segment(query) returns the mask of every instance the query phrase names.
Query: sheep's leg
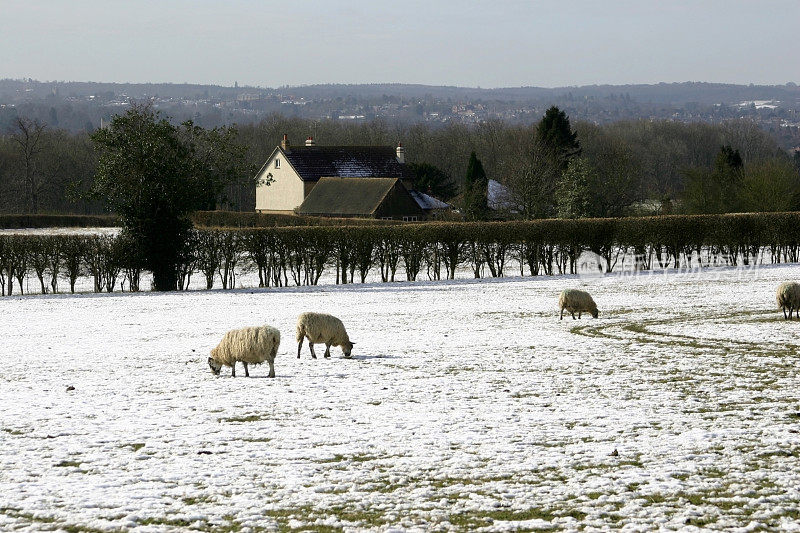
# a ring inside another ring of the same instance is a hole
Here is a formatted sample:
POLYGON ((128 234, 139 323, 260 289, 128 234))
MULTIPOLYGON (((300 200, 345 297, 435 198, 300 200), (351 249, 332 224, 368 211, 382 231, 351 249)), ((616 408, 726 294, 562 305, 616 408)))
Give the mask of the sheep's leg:
POLYGON ((326 344, 326 350, 324 356, 326 358, 330 358, 330 344, 326 344))
POLYGON ((235 361, 231 366, 232 370, 232 374, 231 375, 232 377, 236 377, 235 370, 235 361))
POLYGON ((785 306, 783 307, 782 308, 784 319, 787 319, 787 315, 785 306))
POLYGON ((580 310, 578 313, 578 319, 582 318, 581 317, 582 313, 580 310))
POLYGON ((301 349, 303 342, 303 340, 301 339, 298 344, 298 349, 297 358, 299 359, 301 356, 301 349))
POLYGON ((243 362, 244 367, 245 371, 245 376, 248 377, 249 377, 248 365, 247 362, 243 362))
POLYGON ((571 312, 571 315, 574 321, 576 318, 574 312, 571 312))
POLYGON ((315 354, 313 342, 311 341, 309 341, 309 347, 311 352, 312 358, 316 359, 317 358, 315 354))
POLYGON ((560 314, 560 320, 563 320, 563 313, 564 309, 562 306, 560 314))
POLYGON ((269 363, 270 369, 268 377, 273 378, 275 377, 274 362, 272 361, 268 361, 269 363))

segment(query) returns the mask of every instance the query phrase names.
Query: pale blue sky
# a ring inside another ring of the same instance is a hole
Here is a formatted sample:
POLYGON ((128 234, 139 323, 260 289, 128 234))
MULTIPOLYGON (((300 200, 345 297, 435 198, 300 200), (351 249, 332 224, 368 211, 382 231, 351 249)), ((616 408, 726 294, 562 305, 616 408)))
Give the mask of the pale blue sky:
POLYGON ((77 81, 234 83, 273 87, 289 84, 391 82, 490 87, 644 83, 694 81, 769 84, 800 82, 800 0, 645 0, 601 1, 437 0, 342 2, 337 1, 175 0, 0 0, 0 77, 77 81))

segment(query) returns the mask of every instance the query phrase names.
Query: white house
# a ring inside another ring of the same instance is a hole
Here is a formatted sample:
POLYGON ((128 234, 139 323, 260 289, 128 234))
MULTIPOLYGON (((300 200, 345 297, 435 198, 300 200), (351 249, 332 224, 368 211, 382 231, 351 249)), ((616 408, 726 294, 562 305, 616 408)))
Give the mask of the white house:
POLYGON ((280 213, 291 214, 300 206, 321 178, 328 177, 351 178, 398 178, 408 191, 413 189, 413 177, 405 164, 404 148, 400 145, 396 148, 389 146, 317 146, 310 136, 302 146, 291 146, 286 134, 282 142, 273 151, 257 174, 255 211, 267 213, 280 213))

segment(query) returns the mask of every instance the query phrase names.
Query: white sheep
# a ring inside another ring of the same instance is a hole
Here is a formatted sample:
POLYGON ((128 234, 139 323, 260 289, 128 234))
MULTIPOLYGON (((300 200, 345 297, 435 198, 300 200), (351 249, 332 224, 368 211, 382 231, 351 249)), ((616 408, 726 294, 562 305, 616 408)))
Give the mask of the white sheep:
POLYGON ((246 377, 249 377, 248 364, 259 364, 267 361, 270 367, 269 378, 275 378, 274 361, 280 342, 280 332, 271 326, 266 325, 255 327, 248 327, 227 332, 217 347, 211 350, 211 355, 208 359, 208 363, 214 375, 219 375, 221 367, 224 365, 232 367, 232 377, 235 377, 235 365, 237 361, 243 363, 246 377))
POLYGON ((793 311, 796 311, 797 318, 800 318, 800 284, 793 282, 783 282, 778 287, 776 294, 777 306, 782 309, 785 319, 791 319, 793 311), (788 317, 786 310, 788 309, 788 317))
POLYGON ((587 292, 575 289, 566 289, 561 292, 559 299, 559 305, 561 310, 560 319, 563 319, 563 313, 565 309, 571 314, 574 320, 576 311, 580 319, 583 312, 589 312, 596 319, 599 314, 597 307, 593 299, 587 292))
POLYGON ((340 319, 328 314, 305 312, 298 317, 296 332, 296 339, 298 343, 298 359, 300 355, 303 339, 308 338, 312 357, 316 359, 313 343, 322 343, 326 344, 325 358, 330 358, 330 345, 341 347, 345 357, 351 357, 352 346, 356 343, 351 342, 343 324, 340 319))

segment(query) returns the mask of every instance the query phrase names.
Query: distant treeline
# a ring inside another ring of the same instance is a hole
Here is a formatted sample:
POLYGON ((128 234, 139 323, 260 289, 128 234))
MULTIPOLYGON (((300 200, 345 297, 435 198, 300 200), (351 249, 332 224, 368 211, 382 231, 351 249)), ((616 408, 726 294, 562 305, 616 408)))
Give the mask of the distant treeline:
MULTIPOLYGON (((637 206, 657 212, 663 201, 678 213, 689 175, 695 170, 712 171, 721 146, 730 146, 741 155, 745 169, 776 161, 785 169, 792 161, 770 136, 750 121, 734 121, 716 125, 641 120, 621 122, 600 126, 584 122, 573 122, 582 153, 605 196, 624 199, 592 213, 597 216, 617 216, 634 213, 637 206)), ((314 121, 274 115, 256 124, 238 127, 238 139, 247 149, 247 163, 258 168, 286 133, 291 141, 300 145, 311 134, 319 145, 395 145, 401 141, 406 149, 406 161, 414 163, 429 163, 439 168, 458 191, 462 184, 471 152, 477 152, 489 178, 507 184, 530 170, 524 165, 536 126, 511 125, 500 121, 491 121, 474 126, 391 125, 379 120, 365 123, 346 123, 339 121, 314 121)), ((40 121, 22 119, 0 136, 0 213, 62 213, 99 214, 105 210, 101 198, 88 198, 86 192, 91 190, 97 158, 87 134, 70 134, 53 125, 40 121)), ((228 186, 217 208, 251 211, 255 204, 255 185, 249 181, 228 186)), ((797 190, 796 180, 784 178, 782 188, 773 195, 778 200, 786 200, 787 191, 797 190)), ((795 209, 795 205, 783 202, 758 207, 765 210, 795 209)), ((552 196, 541 201, 554 204, 552 196)))
MULTIPOLYGON (((336 283, 366 282, 372 275, 384 281, 454 279, 457 272, 469 272, 471 276, 550 275, 577 272, 583 253, 592 252, 606 271, 624 268, 634 271, 726 265, 751 265, 800 261, 800 212, 784 213, 741 214, 601 219, 561 219, 501 222, 432 223, 396 225, 327 226, 301 226, 240 229, 195 229, 191 234, 186 253, 178 267, 178 288, 188 289, 193 276, 199 276, 208 290, 218 282, 226 289, 237 287, 237 277, 246 272, 258 272, 258 286, 317 285, 325 273, 335 274, 336 283)), ((26 281, 33 281, 41 293, 75 291, 78 278, 90 276, 94 291, 141 290, 144 270, 134 244, 122 233, 117 236, 39 235, 0 235, 0 295, 26 291, 26 281)))
POLYGON ((549 103, 556 103, 570 94, 577 98, 601 98, 618 94, 626 94, 643 102, 666 104, 683 104, 692 102, 705 104, 724 103, 737 103, 744 100, 796 100, 800 92, 796 84, 774 85, 745 85, 699 82, 685 82, 650 84, 606 85, 592 85, 548 88, 536 87, 481 88, 393 83, 355 84, 320 84, 290 87, 265 88, 244 86, 240 87, 178 83, 126 83, 43 81, 23 79, 0 79, 0 102, 13 101, 20 93, 28 98, 52 99, 55 95, 66 96, 124 95, 140 99, 155 96, 166 98, 217 98, 234 97, 243 92, 265 91, 307 98, 357 98, 368 99, 389 96, 422 99, 429 97, 459 101, 499 101, 522 102, 545 100, 549 103))

